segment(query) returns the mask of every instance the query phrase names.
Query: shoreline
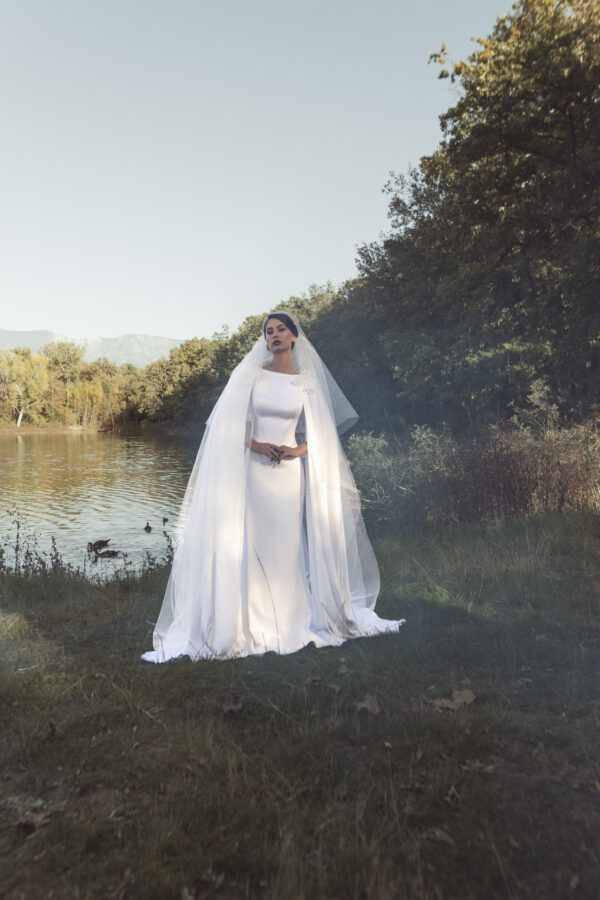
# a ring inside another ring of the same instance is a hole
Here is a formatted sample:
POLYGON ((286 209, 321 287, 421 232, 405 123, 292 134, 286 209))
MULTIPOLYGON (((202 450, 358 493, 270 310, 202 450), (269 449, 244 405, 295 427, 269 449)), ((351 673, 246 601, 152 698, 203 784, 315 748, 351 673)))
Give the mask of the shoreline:
POLYGON ((99 433, 102 429, 71 425, 48 425, 44 426, 30 425, 23 425, 17 428, 16 424, 0 424, 0 435, 9 434, 19 435, 30 434, 43 434, 48 433, 57 434, 80 433, 99 433))
POLYGON ((48 425, 44 426, 32 425, 24 425, 19 428, 14 424, 0 423, 0 437, 12 434, 16 436, 50 434, 54 435, 65 434, 105 434, 124 437, 141 436, 163 436, 189 438, 201 438, 204 430, 204 423, 191 426, 175 427, 157 423, 152 423, 138 428, 122 427, 114 430, 95 427, 88 427, 72 425, 48 425))

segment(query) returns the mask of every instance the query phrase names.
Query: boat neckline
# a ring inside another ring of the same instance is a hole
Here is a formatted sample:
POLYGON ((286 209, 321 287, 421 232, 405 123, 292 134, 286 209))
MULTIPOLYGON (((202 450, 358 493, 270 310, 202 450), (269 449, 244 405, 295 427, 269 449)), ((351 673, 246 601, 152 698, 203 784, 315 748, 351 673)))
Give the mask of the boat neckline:
POLYGON ((272 374, 284 375, 288 377, 291 377, 296 376, 301 373, 297 372, 289 373, 279 372, 262 367, 262 371, 264 372, 264 371, 268 372, 272 374))

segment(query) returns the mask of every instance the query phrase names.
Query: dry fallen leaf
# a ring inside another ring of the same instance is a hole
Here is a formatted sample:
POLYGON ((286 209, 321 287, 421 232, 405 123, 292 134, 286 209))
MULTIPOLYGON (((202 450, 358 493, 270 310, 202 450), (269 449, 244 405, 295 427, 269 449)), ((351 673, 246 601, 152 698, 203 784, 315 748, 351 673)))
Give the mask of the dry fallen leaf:
POLYGON ((363 700, 355 704, 356 711, 359 712, 364 709, 371 715, 377 715, 381 713, 381 708, 375 696, 371 694, 367 693, 363 700))
POLYGON ((425 701, 433 706, 436 710, 440 711, 447 710, 451 712, 455 712, 459 709, 472 703, 475 698, 475 694, 471 689, 454 690, 452 699, 442 698, 438 698, 425 701))
POLYGON ((475 770, 483 772, 487 774, 491 774, 495 772, 495 764, 490 764, 484 763, 477 759, 475 759, 460 765, 460 768, 464 770, 475 770))
POLYGON ((228 695, 216 695, 215 701, 220 710, 224 713, 232 712, 233 713, 239 713, 242 708, 242 703, 240 698, 236 695, 226 696, 228 695))
POLYGON ((45 825, 50 821, 51 816, 48 812, 40 813, 31 811, 20 818, 16 823, 15 828, 20 835, 27 837, 45 825))
POLYGON ((321 681, 319 677, 313 675, 309 675, 304 681, 304 684, 311 686, 316 685, 321 683, 321 681))
POLYGON ((444 829, 437 827, 430 827, 425 833, 425 837, 436 841, 453 845, 455 844, 454 838, 444 829))

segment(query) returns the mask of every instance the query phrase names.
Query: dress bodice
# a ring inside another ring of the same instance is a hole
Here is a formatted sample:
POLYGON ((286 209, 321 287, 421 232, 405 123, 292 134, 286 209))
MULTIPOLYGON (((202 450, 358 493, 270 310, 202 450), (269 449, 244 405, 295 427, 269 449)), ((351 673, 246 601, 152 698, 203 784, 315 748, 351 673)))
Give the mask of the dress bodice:
POLYGON ((253 436, 256 440, 263 442, 271 442, 279 445, 296 446, 295 430, 303 407, 303 399, 298 375, 289 375, 264 369, 259 374, 254 384, 252 392, 253 436))

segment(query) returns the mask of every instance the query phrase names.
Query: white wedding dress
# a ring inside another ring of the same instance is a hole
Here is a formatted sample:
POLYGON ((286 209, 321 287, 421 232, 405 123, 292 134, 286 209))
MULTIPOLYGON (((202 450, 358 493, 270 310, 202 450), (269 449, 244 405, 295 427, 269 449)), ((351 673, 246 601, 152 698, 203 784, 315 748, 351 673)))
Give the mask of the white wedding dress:
MULTIPOLYGON (((246 487, 246 519, 242 577, 244 597, 242 628, 247 633, 253 653, 274 650, 282 654, 292 652, 312 641, 321 644, 320 638, 311 630, 311 604, 307 580, 306 547, 303 524, 305 475, 303 457, 284 459, 276 463, 263 454, 249 451, 246 487)), ((255 440, 288 446, 296 446, 296 427, 303 408, 302 392, 291 375, 264 370, 264 376, 255 383, 251 398, 255 440)))
POLYGON ((173 567, 153 637, 154 650, 141 655, 145 661, 159 663, 185 655, 193 659, 228 658, 268 652, 291 653, 312 642, 317 646, 338 645, 351 638, 398 630, 405 620, 382 620, 373 610, 379 590, 379 570, 362 521, 360 499, 336 432, 356 420, 356 415, 322 363, 301 329, 295 352, 297 374, 290 375, 265 369, 265 345, 262 337, 234 372, 209 418, 181 510, 173 567), (250 449, 251 440, 296 447, 297 435, 308 444, 305 456, 275 461, 250 449))

